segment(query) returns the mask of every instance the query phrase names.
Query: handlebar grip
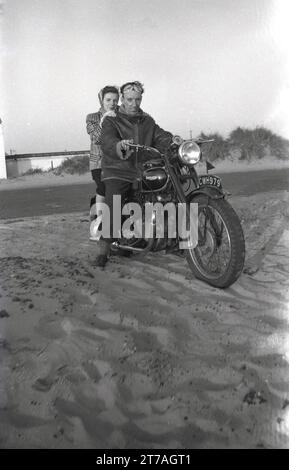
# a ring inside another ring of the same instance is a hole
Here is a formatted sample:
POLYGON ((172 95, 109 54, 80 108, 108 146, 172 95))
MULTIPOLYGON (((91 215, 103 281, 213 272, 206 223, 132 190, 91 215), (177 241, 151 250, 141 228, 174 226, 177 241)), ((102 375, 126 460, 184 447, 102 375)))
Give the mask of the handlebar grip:
POLYGON ((137 144, 132 143, 128 143, 127 145, 132 148, 136 148, 143 149, 145 148, 145 146, 137 144))

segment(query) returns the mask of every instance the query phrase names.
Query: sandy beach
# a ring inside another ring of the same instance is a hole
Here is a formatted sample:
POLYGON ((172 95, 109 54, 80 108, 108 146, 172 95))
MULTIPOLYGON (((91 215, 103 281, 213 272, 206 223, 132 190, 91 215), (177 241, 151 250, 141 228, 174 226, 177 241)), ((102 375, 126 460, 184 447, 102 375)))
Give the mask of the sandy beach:
POLYGON ((24 175, 14 178, 0 179, 0 191, 6 190, 28 188, 47 186, 53 186, 66 185, 87 183, 92 181, 90 172, 85 173, 80 175, 76 174, 66 174, 56 175, 52 172, 43 172, 43 173, 31 175, 24 175))
MULTIPOLYGON (((65 173, 56 176, 52 171, 49 171, 38 174, 28 175, 24 175, 13 178, 4 179, 0 179, 0 191, 4 190, 28 188, 47 186, 55 186, 87 183, 92 181, 90 172, 78 175, 65 173)), ((232 161, 227 160, 214 162, 215 168, 209 172, 212 174, 219 174, 234 172, 240 172, 284 169, 289 168, 289 159, 283 161, 272 157, 273 158, 264 158, 261 160, 253 160, 252 162, 232 161)), ((205 161, 199 163, 196 167, 199 174, 206 174, 206 168, 205 161)))
POLYGON ((245 197, 232 197, 231 203, 240 216, 245 233, 247 254, 244 273, 232 287, 224 291, 213 288, 195 279, 189 270, 185 260, 178 256, 161 254, 125 259, 113 255, 104 271, 93 267, 94 245, 88 241, 89 221, 87 212, 5 220, 0 222, 0 270, 0 448, 92 448, 96 449, 151 448, 289 448, 289 327, 288 322, 289 288, 289 232, 288 191, 245 197))

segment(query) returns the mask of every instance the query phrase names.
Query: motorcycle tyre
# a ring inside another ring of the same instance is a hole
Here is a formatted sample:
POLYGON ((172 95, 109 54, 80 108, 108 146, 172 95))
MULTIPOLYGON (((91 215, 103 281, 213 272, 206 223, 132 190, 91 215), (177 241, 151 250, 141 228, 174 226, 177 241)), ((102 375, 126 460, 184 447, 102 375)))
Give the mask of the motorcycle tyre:
POLYGON ((211 207, 219 213, 226 227, 230 237, 231 245, 231 258, 227 270, 218 278, 212 279, 200 272, 195 262, 190 253, 192 250, 186 250, 186 256, 189 266, 196 278, 202 280, 215 287, 222 288, 226 288, 232 285, 239 277, 243 270, 245 259, 245 244, 243 230, 238 216, 230 204, 222 198, 217 199, 209 198, 209 203, 208 200, 208 196, 200 194, 193 198, 192 198, 190 202, 206 206, 208 202, 208 206, 211 207))

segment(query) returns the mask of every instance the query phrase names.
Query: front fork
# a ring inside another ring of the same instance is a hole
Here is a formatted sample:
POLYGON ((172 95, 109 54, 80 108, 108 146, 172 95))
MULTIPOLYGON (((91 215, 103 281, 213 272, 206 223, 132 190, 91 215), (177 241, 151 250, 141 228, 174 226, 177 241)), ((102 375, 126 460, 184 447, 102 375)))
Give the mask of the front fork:
MULTIPOLYGON (((190 169, 189 175, 181 175, 181 179, 176 173, 173 166, 169 170, 170 175, 177 195, 180 202, 193 202, 193 199, 199 194, 207 197, 207 204, 204 208, 204 212, 205 220, 203 229, 198 228, 198 244, 201 246, 205 244, 207 236, 208 222, 209 221, 214 233, 217 246, 220 246, 222 240, 223 230, 223 224, 219 227, 214 214, 209 205, 210 200, 224 199, 226 197, 226 193, 220 188, 213 188, 209 186, 205 186, 199 187, 199 182, 197 174, 194 168, 190 169), (195 189, 186 197, 180 180, 192 179, 195 185, 195 189)), ((187 215, 188 217, 189 208, 187 210, 187 215)))
POLYGON ((205 220, 203 229, 201 234, 201 231, 199 227, 199 244, 200 246, 204 245, 206 240, 208 227, 208 220, 210 223, 210 225, 213 230, 216 243, 217 247, 221 245, 223 232, 224 227, 222 223, 220 227, 219 226, 213 211, 209 205, 210 200, 216 200, 223 199, 227 196, 221 189, 213 188, 204 185, 201 189, 197 189, 190 193, 190 202, 193 202, 194 197, 198 195, 202 195, 206 196, 206 206, 203 208, 205 220))

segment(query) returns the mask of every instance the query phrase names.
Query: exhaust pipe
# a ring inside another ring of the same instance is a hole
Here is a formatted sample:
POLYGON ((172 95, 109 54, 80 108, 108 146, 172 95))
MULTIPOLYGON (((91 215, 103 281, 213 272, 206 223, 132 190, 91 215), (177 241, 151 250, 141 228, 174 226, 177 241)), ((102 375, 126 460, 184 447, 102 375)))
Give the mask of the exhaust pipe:
POLYGON ((121 249, 129 251, 140 252, 142 252, 146 249, 138 248, 130 247, 126 245, 123 245, 119 244, 114 248, 121 249))
POLYGON ((121 249, 133 252, 140 253, 144 254, 152 250, 155 240, 152 238, 153 239, 149 239, 149 241, 146 247, 144 248, 139 248, 131 246, 125 245, 123 245, 118 242, 114 242, 112 243, 112 247, 114 247, 117 249, 121 249))

